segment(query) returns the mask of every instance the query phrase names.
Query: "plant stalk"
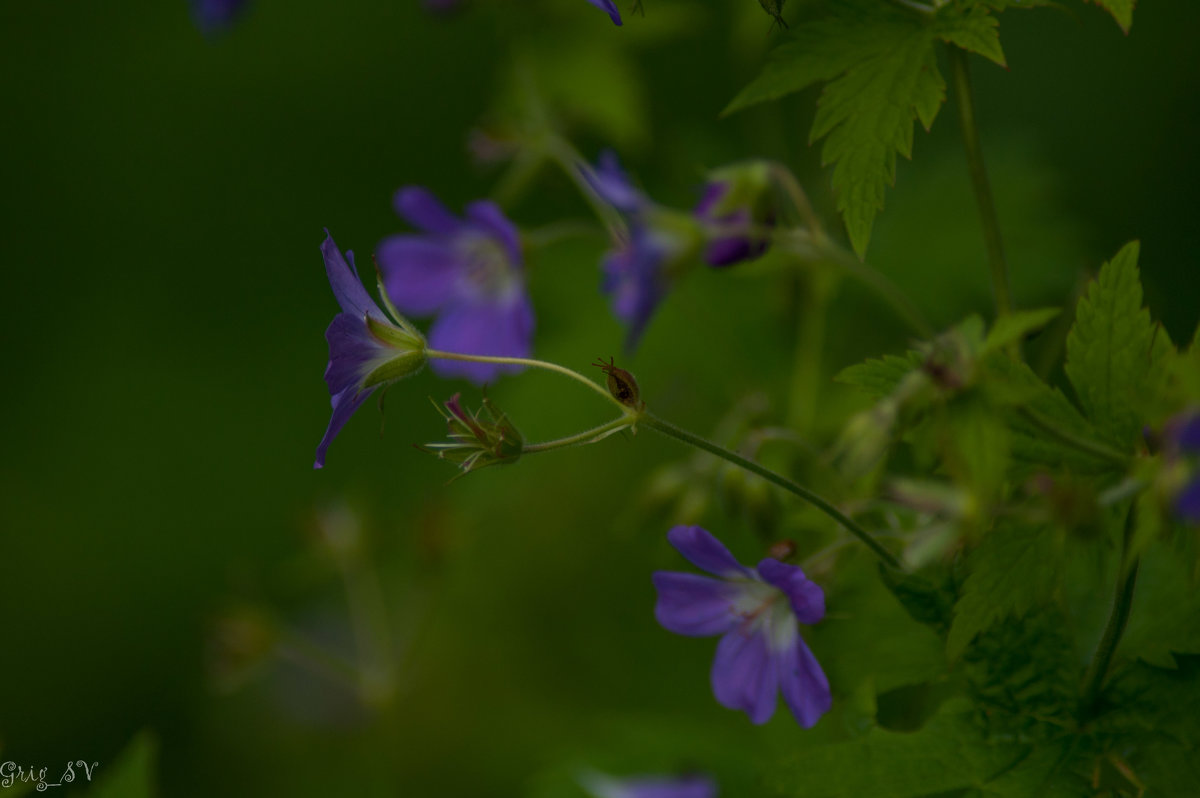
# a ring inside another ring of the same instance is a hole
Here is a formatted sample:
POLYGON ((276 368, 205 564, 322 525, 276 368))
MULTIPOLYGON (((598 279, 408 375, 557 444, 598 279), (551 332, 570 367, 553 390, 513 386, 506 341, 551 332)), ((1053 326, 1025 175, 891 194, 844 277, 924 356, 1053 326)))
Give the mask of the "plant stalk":
POLYGON ((1129 617, 1140 560, 1136 558, 1126 567, 1125 561, 1134 530, 1135 509, 1131 506, 1127 514, 1123 538, 1122 555, 1116 590, 1109 619, 1086 674, 1080 706, 1080 719, 1086 721, 1094 710, 1114 655, 1126 626, 1129 617))

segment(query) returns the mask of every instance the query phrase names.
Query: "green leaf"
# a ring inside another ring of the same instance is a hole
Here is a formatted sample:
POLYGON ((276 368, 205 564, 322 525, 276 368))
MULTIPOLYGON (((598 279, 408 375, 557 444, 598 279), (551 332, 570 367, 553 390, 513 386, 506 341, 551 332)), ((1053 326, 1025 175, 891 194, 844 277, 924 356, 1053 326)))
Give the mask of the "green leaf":
POLYGON ((1136 4, 1136 0, 1092 0, 1098 5, 1106 9, 1114 18, 1123 31, 1127 33, 1131 27, 1134 8, 1136 4))
POLYGON ((910 573, 881 566, 879 572, 884 583, 913 619, 932 628, 940 635, 945 635, 951 625, 956 594, 956 588, 950 571, 937 572, 932 569, 927 573, 910 573))
POLYGON ((1000 44, 998 30, 999 21, 990 13, 987 7, 979 5, 964 8, 953 5, 946 5, 939 11, 936 24, 938 37, 948 43, 983 56, 1001 66, 1007 66, 1004 54, 1000 44))
POLYGON ((973 713, 965 700, 953 699, 944 703, 924 728, 912 733, 895 733, 876 728, 862 738, 851 742, 820 746, 803 751, 776 769, 779 789, 786 794, 811 798, 842 798, 846 796, 870 796, 874 798, 911 798, 956 790, 984 787, 990 778, 1023 757, 1022 747, 1010 744, 991 745, 972 721, 973 713))
POLYGON ((882 399, 892 394, 903 379, 912 371, 920 365, 922 358, 919 353, 910 351, 904 356, 886 355, 878 359, 870 359, 860 364, 849 366, 836 375, 835 380, 861 389, 874 399, 882 399))
POLYGON ((1056 308, 1044 308, 1035 310, 1017 312, 1000 317, 989 331, 983 346, 984 353, 1000 350, 1012 343, 1019 341, 1029 334, 1043 327, 1062 312, 1056 308))
MULTIPOLYGON (((98 768, 99 777, 94 787, 88 794, 89 798, 150 798, 157 793, 153 787, 155 753, 157 746, 153 737, 147 732, 143 731, 134 738, 113 763, 102 771, 98 768)), ((77 779, 82 774, 76 773, 77 779)))
POLYGON ((912 122, 918 118, 928 130, 945 98, 945 83, 937 68, 933 45, 941 29, 918 16, 881 3, 845 0, 830 17, 804 25, 789 41, 774 51, 764 71, 731 102, 724 115, 760 102, 775 99, 820 82, 826 82, 810 135, 810 143, 823 138, 822 165, 834 164, 832 182, 853 249, 861 257, 865 251, 876 213, 883 208, 885 188, 894 182, 896 153, 911 157, 913 138, 912 122))
POLYGON ((1137 264, 1139 244, 1133 241, 1102 267, 1098 278, 1078 304, 1075 322, 1068 336, 1066 372, 1089 418, 1107 439, 1123 450, 1131 450, 1165 387, 1166 366, 1172 346, 1164 330, 1152 323, 1148 312, 1141 307, 1142 295, 1137 264))
POLYGON ((1159 667, 1175 668, 1177 654, 1200 654, 1200 594, 1191 583, 1188 572, 1190 564, 1178 556, 1167 546, 1156 545, 1147 550, 1142 558, 1128 624, 1118 650, 1118 656, 1131 659, 1136 658, 1159 667))
POLYGON ((952 660, 957 659, 976 636, 998 621, 1008 616, 1022 615, 1047 597, 1054 583, 1061 552, 1056 537, 1051 530, 1038 527, 998 526, 987 535, 969 558, 970 573, 963 584, 961 597, 955 607, 954 618, 947 641, 947 656, 952 660))

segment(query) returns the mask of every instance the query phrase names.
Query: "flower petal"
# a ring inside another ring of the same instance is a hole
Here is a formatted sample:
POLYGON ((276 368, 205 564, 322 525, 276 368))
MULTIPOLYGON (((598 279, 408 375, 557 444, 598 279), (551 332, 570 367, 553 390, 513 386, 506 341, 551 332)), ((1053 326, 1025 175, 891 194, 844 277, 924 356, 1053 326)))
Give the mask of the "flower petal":
POLYGON ((1188 453, 1200 453, 1200 410, 1193 413, 1182 422, 1175 434, 1176 444, 1179 450, 1188 453))
POLYGON ((589 3, 607 13, 610 17, 615 26, 621 26, 622 22, 619 11, 613 0, 587 0, 589 3))
POLYGON ((327 237, 321 246, 328 278, 336 299, 344 312, 361 319, 367 314, 380 321, 390 323, 363 286, 355 268, 352 253, 348 264, 327 230, 327 237))
MULTIPOLYGON (((429 342, 431 348, 458 353, 510 357, 529 357, 531 353, 534 316, 529 297, 522 292, 517 294, 505 305, 480 302, 464 303, 448 306, 430 329, 429 342)), ((436 359, 431 363, 434 371, 444 377, 461 376, 480 384, 491 381, 500 373, 513 373, 521 370, 522 366, 436 359)))
POLYGON ((362 318, 356 318, 347 313, 340 313, 333 319, 326 331, 326 338, 329 345, 330 357, 325 373, 325 378, 331 395, 337 395, 350 388, 359 390, 369 363, 380 355, 386 348, 371 336, 362 318))
POLYGON ((605 150, 599 155, 596 168, 591 168, 585 164, 580 166, 584 178, 599 196, 618 210, 627 213, 635 212, 649 205, 649 201, 634 185, 622 167, 615 152, 611 150, 605 150))
POLYGON ((491 237, 502 243, 507 250, 511 262, 514 266, 522 263, 520 236, 516 227, 503 213, 499 206, 487 199, 469 204, 466 209, 467 220, 481 228, 491 237))
POLYGON ((820 621, 825 615, 824 593, 821 587, 807 578, 800 567, 783 563, 777 560, 769 558, 761 561, 757 567, 758 574, 767 582, 781 590, 788 598, 797 619, 802 623, 811 625, 820 621))
POLYGON ((698 526, 681 526, 673 527, 668 533, 668 542, 682 554, 691 563, 701 569, 718 576, 737 579, 753 579, 753 572, 738 562, 724 545, 704 529, 698 526))
POLYGON ((794 644, 774 653, 774 657, 780 689, 789 708, 799 724, 805 728, 811 728, 832 705, 832 698, 828 681, 819 664, 803 640, 797 634, 794 644))
POLYGON ((663 265, 670 253, 643 228, 635 227, 632 239, 624 248, 608 254, 602 261, 602 291, 611 295, 614 314, 629 325, 625 348, 632 350, 644 332, 653 314, 667 293, 667 280, 663 272, 663 265))
POLYGON ((455 286, 463 271, 463 264, 451 245, 424 236, 396 235, 381 240, 376 252, 376 257, 388 297, 401 312, 422 315, 432 313, 455 297, 455 286))
POLYGON ((727 633, 741 621, 731 606, 731 593, 738 588, 735 584, 690 573, 658 571, 652 577, 658 596, 655 608, 655 619, 669 631, 686 636, 707 636, 727 633))
POLYGON ((600 773, 589 773, 580 779, 581 785, 590 793, 598 798, 717 798, 717 786, 711 778, 697 774, 675 777, 653 776, 637 776, 626 779, 616 779, 600 773))
POLYGON ((769 652, 765 635, 758 633, 745 634, 740 627, 727 634, 719 641, 711 672, 711 683, 717 701, 727 708, 745 711, 753 724, 763 724, 773 715, 777 701, 777 671, 769 652))
POLYGON ((353 385, 343 391, 332 396, 331 401, 333 411, 326 431, 317 448, 314 469, 323 468, 327 449, 347 421, 364 401, 374 392, 375 388, 358 391, 353 385))
POLYGON ((443 236, 451 236, 461 228, 462 222, 450 213, 431 191, 419 186, 406 186, 399 189, 394 196, 393 205, 397 214, 414 226, 427 232, 443 236))
POLYGON ((1196 475, 1180 492, 1175 498, 1175 511, 1180 518, 1191 523, 1200 523, 1200 475, 1196 475))

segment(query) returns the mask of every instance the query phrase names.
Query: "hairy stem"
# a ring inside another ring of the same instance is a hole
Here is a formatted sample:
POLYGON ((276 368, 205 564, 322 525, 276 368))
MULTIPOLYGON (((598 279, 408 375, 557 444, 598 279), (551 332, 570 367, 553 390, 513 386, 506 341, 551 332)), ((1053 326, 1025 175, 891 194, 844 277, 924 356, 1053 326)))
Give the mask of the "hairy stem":
POLYGON ((521 453, 526 454, 598 442, 623 429, 631 427, 636 423, 636 418, 632 414, 627 414, 598 426, 573 435, 548 441, 524 445, 521 453))
POLYGON ((534 359, 509 357, 474 355, 441 351, 427 348, 424 352, 429 359, 456 360, 474 362, 516 365, 543 369, 555 372, 568 377, 586 386, 620 408, 624 413, 627 408, 609 394, 608 390, 576 371, 554 363, 534 359))
POLYGON ((1129 618, 1139 564, 1139 558, 1134 558, 1131 563, 1125 563, 1134 528, 1135 509, 1131 506, 1127 514, 1123 538, 1122 556, 1112 608, 1106 627, 1089 666, 1085 679, 1080 706, 1080 719, 1086 721, 1094 710, 1114 655, 1129 618))
POLYGON ((713 454, 761 477, 811 504, 836 521, 868 547, 876 556, 890 567, 898 570, 902 567, 899 561, 867 532, 829 502, 817 494, 777 473, 746 458, 644 411, 639 418, 640 423, 663 434, 713 454))
POLYGON ((967 51, 952 45, 948 47, 954 90, 968 166, 983 229, 991 275, 992 288, 998 317, 1008 315, 1012 309, 1008 271, 1003 249, 999 224, 984 159, 973 100, 967 51))

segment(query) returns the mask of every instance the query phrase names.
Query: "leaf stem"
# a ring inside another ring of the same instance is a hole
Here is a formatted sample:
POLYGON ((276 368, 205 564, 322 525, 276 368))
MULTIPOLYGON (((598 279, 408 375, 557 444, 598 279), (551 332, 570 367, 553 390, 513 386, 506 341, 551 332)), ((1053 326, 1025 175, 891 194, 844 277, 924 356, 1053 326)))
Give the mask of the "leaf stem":
POLYGON ((577 445, 596 443, 623 429, 636 425, 636 417, 632 414, 626 414, 606 423, 573 435, 548 441, 530 444, 525 444, 521 453, 526 454, 552 450, 577 445))
POLYGON ((899 570, 903 569, 900 562, 867 532, 829 502, 814 492, 761 465, 643 410, 639 419, 640 423, 663 434, 713 454, 761 477, 811 504, 836 521, 868 547, 878 557, 890 567, 899 570))
POLYGON ((568 377, 586 386, 620 408, 624 413, 627 409, 609 393, 607 389, 592 381, 582 374, 571 369, 554 363, 534 359, 510 357, 476 355, 448 352, 426 348, 425 353, 428 358, 436 359, 514 365, 545 369, 568 377))
POLYGON ((959 120, 970 174, 983 229, 991 275, 992 288, 998 317, 1008 315, 1012 310, 1008 273, 997 214, 984 160, 973 100, 967 51, 952 45, 948 49, 959 120))
POLYGON ((1075 435, 1061 426, 1053 424, 1030 407, 1020 407, 1018 413, 1040 430, 1048 434, 1062 442, 1080 451, 1094 456, 1118 466, 1125 467, 1129 465, 1129 458, 1117 450, 1101 442, 1075 435))
POLYGON ((1136 557, 1127 567, 1125 562, 1133 534, 1136 509, 1131 505, 1126 517, 1123 539, 1121 563, 1111 612, 1107 624, 1088 669, 1085 679, 1080 707, 1080 719, 1085 722, 1094 710, 1108 670, 1128 620, 1140 561, 1136 557))

